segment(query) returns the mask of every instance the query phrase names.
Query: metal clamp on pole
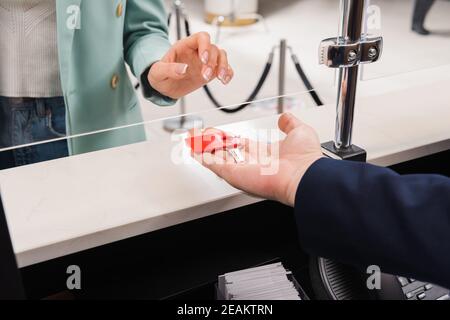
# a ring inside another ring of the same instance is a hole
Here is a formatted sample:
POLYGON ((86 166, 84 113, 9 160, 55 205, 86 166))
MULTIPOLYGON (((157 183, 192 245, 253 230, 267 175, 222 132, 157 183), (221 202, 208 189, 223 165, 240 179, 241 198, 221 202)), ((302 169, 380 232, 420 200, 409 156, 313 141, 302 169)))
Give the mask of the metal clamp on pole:
POLYGON ((380 37, 366 37, 362 32, 364 13, 366 6, 366 0, 341 0, 341 24, 340 37, 326 39, 320 43, 319 58, 320 63, 332 68, 339 68, 338 89, 338 95, 336 121, 335 141, 326 142, 322 146, 325 154, 331 157, 341 159, 361 161, 366 161, 366 152, 362 149, 352 144, 352 138, 354 111, 359 68, 360 64, 372 63, 378 61, 382 52, 383 39, 380 37))
POLYGON ((382 37, 370 37, 355 43, 345 42, 341 42, 340 38, 331 38, 322 41, 320 48, 320 64, 323 64, 331 68, 346 68, 368 63, 376 62, 380 57, 383 41, 382 37))

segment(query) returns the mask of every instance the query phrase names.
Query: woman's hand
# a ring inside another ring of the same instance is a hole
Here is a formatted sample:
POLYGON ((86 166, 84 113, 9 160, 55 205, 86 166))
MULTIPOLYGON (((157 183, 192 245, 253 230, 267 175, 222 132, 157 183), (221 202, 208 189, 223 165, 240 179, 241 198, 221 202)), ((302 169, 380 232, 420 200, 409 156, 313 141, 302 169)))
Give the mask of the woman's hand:
POLYGON ((279 120, 279 128, 287 135, 285 139, 274 145, 248 140, 242 141, 244 148, 242 152, 246 162, 237 164, 225 151, 219 151, 214 154, 206 153, 201 155, 193 154, 193 156, 205 166, 224 179, 233 186, 249 193, 263 198, 275 200, 293 207, 298 186, 302 178, 308 169, 314 162, 323 157, 318 136, 314 130, 291 114, 283 114, 279 120), (270 162, 276 170, 268 172, 264 172, 270 162), (264 149, 268 150, 262 158, 260 151, 264 149))
POLYGON ((216 78, 226 85, 230 82, 234 75, 232 68, 229 66, 226 52, 211 43, 209 33, 201 32, 181 40, 174 44, 165 56, 159 61, 153 64, 148 75, 148 80, 151 86, 163 95, 176 99, 184 96, 203 86, 216 78))

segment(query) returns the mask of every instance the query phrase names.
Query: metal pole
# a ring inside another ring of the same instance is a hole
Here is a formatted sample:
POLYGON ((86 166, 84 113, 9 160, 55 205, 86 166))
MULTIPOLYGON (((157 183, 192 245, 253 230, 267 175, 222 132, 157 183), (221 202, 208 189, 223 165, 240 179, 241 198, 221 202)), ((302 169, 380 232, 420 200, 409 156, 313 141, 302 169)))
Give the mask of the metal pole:
MULTIPOLYGON (((173 132, 179 130, 187 130, 198 127, 203 127, 203 122, 202 118, 194 115, 186 115, 186 102, 184 97, 179 98, 180 108, 180 118, 169 119, 165 120, 163 124, 164 129, 169 132, 173 132)), ((173 5, 175 17, 176 28, 176 32, 177 40, 181 40, 183 37, 182 27, 183 23, 183 19, 185 18, 183 10, 183 2, 180 0, 175 0, 173 5)))
MULTIPOLYGON (((181 1, 177 0, 174 2, 176 21, 176 26, 177 40, 181 40, 182 38, 182 32, 181 28, 182 22, 181 24, 182 12, 182 5, 181 1)), ((183 127, 185 122, 186 107, 185 102, 185 98, 181 96, 180 101, 180 108, 181 114, 180 123, 180 127, 183 127)))
POLYGON ((278 90, 278 113, 280 114, 284 112, 284 107, 285 97, 284 99, 285 91, 285 80, 286 58, 287 42, 284 38, 280 42, 280 54, 279 69, 278 90))
POLYGON ((237 2, 236 0, 232 0, 232 10, 230 16, 230 18, 231 22, 235 22, 237 18, 237 13, 238 9, 237 2))
MULTIPOLYGON (((338 94, 336 122, 335 142, 335 147, 339 150, 349 148, 352 143, 352 134, 354 114, 356 92, 358 77, 359 65, 351 67, 341 67, 339 70, 338 85, 338 94)), ((342 0, 341 5, 341 32, 340 36, 343 41, 355 42, 359 41, 361 37, 365 4, 366 0, 342 0)))

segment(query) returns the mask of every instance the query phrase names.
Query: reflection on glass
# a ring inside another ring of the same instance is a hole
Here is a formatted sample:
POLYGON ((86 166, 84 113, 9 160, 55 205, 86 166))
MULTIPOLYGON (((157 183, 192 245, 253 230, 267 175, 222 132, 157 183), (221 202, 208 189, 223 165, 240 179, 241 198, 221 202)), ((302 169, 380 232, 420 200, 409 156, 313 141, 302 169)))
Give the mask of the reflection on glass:
POLYGON ((448 64, 448 53, 450 49, 450 2, 446 1, 422 0, 399 0, 395 1, 381 0, 371 0, 367 10, 367 33, 375 35, 382 35, 384 39, 383 54, 379 63, 364 66, 363 79, 372 79, 436 67, 448 64))

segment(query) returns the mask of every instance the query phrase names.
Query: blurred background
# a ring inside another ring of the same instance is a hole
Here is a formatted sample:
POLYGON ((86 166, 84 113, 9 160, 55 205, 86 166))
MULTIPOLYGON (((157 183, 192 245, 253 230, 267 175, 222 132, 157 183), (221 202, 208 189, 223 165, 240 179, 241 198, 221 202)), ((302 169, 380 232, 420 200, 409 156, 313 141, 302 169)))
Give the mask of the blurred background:
MULTIPOLYGON (((217 81, 211 84, 211 89, 219 101, 225 105, 233 105, 244 101, 254 88, 263 69, 269 53, 282 39, 286 39, 288 44, 299 58, 305 72, 324 103, 336 103, 336 89, 334 85, 335 71, 318 64, 318 47, 323 39, 338 36, 340 0, 183 0, 184 11, 189 20, 192 32, 208 31, 220 47, 226 49, 235 72, 235 79, 226 87, 217 81), (225 19, 218 36, 218 18, 223 15, 225 19), (236 19, 230 20, 234 13, 236 19), (250 19, 256 12, 255 19, 250 19)), ((421 76, 414 71, 434 68, 448 64, 450 48, 450 1, 442 0, 435 1, 426 16, 424 24, 431 33, 427 35, 421 35, 412 31, 413 12, 415 4, 415 0, 372 0, 367 11, 368 33, 384 37, 384 51, 380 61, 372 65, 365 65, 361 73, 361 80, 373 80, 373 82, 359 85, 358 96, 374 95, 421 84, 421 76), (383 81, 382 78, 400 76, 394 87, 391 81, 383 81)), ((257 103, 238 113, 233 114, 211 111, 203 115, 204 121, 215 125, 253 118, 276 113, 277 109, 276 98, 271 101, 257 103)), ((286 94, 301 93, 286 100, 286 108, 307 108, 316 106, 308 94, 288 55, 286 69, 286 94)), ((200 112, 215 108, 201 89, 186 98, 187 113, 200 112)), ((146 120, 156 119, 175 115, 179 113, 179 107, 159 108, 141 98, 143 114, 146 120)), ((278 51, 270 74, 257 99, 278 96, 278 51)), ((175 42, 176 32, 173 18, 170 28, 171 37, 175 42)), ((174 0, 165 0, 168 13, 173 10, 174 0)))

